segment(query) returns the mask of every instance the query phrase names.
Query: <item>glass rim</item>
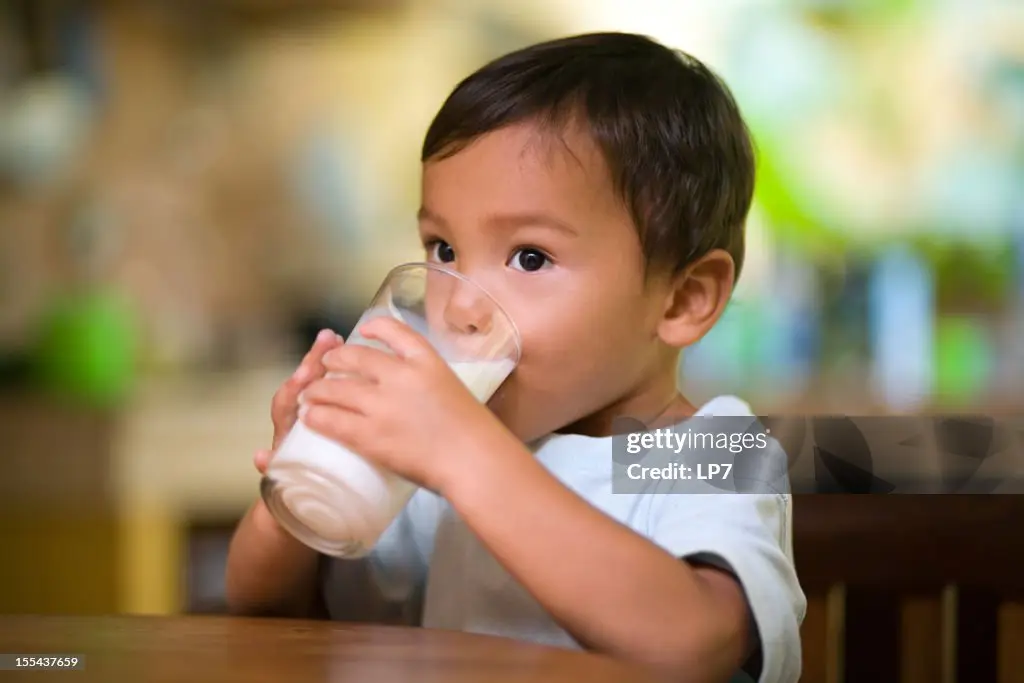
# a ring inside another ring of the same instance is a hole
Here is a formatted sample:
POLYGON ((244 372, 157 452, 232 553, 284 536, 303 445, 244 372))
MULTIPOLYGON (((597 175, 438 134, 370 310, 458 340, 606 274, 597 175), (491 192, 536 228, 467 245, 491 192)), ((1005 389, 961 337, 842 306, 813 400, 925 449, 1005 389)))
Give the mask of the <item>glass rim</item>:
POLYGON ((449 275, 475 288, 483 294, 494 306, 508 322, 511 328, 515 353, 515 363, 517 367, 521 359, 522 351, 521 336, 514 319, 488 290, 480 284, 459 272, 445 267, 441 265, 423 261, 425 262, 407 262, 396 266, 389 270, 381 286, 375 294, 373 300, 377 300, 385 290, 394 276, 404 272, 416 269, 424 269, 449 275))

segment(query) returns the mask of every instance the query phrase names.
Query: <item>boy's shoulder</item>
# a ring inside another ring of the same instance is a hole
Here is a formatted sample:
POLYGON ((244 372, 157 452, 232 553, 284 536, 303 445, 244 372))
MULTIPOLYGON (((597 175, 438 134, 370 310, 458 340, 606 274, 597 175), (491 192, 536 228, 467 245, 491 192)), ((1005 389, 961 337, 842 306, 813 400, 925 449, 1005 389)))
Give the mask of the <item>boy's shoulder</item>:
MULTIPOLYGON (((594 506, 681 560, 718 567, 735 577, 745 591, 758 635, 760 662, 752 678, 775 681, 797 680, 800 669, 799 627, 806 609, 806 600, 796 575, 792 544, 792 499, 788 492, 785 453, 770 439, 763 449, 755 444, 709 464, 731 464, 733 483, 698 478, 696 466, 673 448, 662 449, 666 459, 647 452, 653 462, 626 452, 624 437, 589 438, 571 435, 554 435, 537 444, 535 453, 554 475, 594 506), (647 478, 630 478, 630 470, 638 477, 646 465, 647 478), (689 472, 665 465, 692 466, 689 472), (652 470, 660 470, 658 479, 650 476, 652 470)), ((744 433, 757 422, 748 403, 735 396, 722 395, 705 402, 693 416, 668 429, 673 434, 744 433), (718 421, 704 418, 737 418, 718 421)))
POLYGON ((697 410, 696 416, 709 417, 721 416, 722 417, 737 417, 754 416, 750 404, 737 396, 727 394, 715 397, 707 401, 697 410))

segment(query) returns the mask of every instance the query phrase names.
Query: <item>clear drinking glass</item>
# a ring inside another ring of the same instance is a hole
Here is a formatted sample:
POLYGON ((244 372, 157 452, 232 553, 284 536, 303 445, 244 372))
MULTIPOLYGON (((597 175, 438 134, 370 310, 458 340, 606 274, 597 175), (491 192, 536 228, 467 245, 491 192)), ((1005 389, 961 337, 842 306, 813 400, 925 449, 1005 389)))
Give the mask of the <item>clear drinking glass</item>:
MULTIPOLYGON (((311 430, 299 420, 280 445, 261 480, 261 496, 280 526, 306 545, 322 553, 343 559, 366 556, 416 491, 416 485, 368 461, 348 449, 311 430)), ((358 326, 375 317, 388 316, 401 320, 421 335, 432 345, 479 402, 486 403, 515 367, 520 357, 520 339, 513 321, 489 294, 464 276, 433 263, 411 263, 392 269, 361 318, 347 344, 360 344, 391 352, 389 348, 377 341, 364 339, 358 333, 358 326)))

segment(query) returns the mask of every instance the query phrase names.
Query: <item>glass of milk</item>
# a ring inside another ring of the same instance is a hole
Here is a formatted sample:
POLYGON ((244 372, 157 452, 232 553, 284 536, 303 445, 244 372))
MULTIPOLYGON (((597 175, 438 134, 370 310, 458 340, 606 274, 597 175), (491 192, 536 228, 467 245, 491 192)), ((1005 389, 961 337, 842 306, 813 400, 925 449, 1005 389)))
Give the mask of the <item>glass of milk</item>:
MULTIPOLYGON (((412 483, 364 459, 347 448, 311 430, 300 420, 283 440, 270 463, 261 482, 261 496, 280 526, 306 545, 322 553, 338 558, 359 558, 368 554, 417 489, 412 483)), ((391 352, 383 343, 360 337, 358 327, 374 317, 389 316, 401 321, 423 336, 448 363, 450 368, 481 403, 487 402, 520 361, 520 339, 513 321, 487 292, 463 275, 431 263, 411 263, 392 269, 346 343, 370 346, 391 352)))

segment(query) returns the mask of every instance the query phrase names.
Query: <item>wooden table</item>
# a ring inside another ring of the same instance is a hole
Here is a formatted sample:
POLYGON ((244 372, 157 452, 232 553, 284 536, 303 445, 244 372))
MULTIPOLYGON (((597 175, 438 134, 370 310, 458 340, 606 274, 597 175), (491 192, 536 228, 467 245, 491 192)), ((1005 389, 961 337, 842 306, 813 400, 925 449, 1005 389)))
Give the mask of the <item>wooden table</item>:
POLYGON ((0 616, 0 654, 73 654, 85 657, 84 671, 0 672, 1 680, 119 683, 242 682, 302 683, 315 681, 375 683, 406 682, 477 683, 583 681, 590 683, 642 683, 656 680, 652 675, 607 657, 529 644, 502 638, 431 629, 357 625, 333 622, 193 616, 183 617, 132 616, 90 617, 0 616))

